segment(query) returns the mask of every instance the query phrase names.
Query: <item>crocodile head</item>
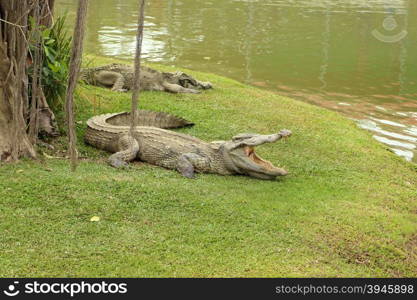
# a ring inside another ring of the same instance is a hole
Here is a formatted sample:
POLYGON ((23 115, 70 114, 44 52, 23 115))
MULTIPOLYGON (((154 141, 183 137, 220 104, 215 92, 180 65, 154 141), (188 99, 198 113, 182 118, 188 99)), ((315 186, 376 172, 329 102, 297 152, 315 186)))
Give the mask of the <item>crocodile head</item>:
POLYGON ((286 170, 276 167, 270 162, 260 157, 255 151, 255 147, 267 143, 272 143, 284 137, 287 137, 291 135, 291 131, 287 130, 282 130, 278 133, 269 135, 249 134, 245 133, 234 136, 231 141, 224 142, 222 145, 222 153, 228 169, 232 172, 262 179, 274 179, 278 176, 283 176, 289 174, 286 170))

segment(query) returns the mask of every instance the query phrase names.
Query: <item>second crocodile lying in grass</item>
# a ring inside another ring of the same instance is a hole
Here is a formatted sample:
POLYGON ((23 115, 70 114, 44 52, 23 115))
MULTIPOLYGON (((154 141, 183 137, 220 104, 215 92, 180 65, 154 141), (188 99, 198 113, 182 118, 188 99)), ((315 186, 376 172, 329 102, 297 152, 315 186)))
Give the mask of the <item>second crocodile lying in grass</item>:
MULTIPOLYGON (((170 72, 162 72, 146 67, 141 67, 140 80, 140 90, 159 91, 165 91, 175 93, 200 93, 200 90, 213 88, 212 87, 211 83, 199 81, 188 75, 182 72, 168 73, 170 72)), ((108 87, 115 91, 121 92, 131 90, 134 82, 134 69, 132 66, 121 64, 111 64, 103 66, 81 69, 81 79, 88 84, 104 87, 108 87)))
POLYGON ((205 142, 195 137, 161 128, 176 128, 191 124, 183 120, 167 114, 141 111, 139 124, 144 126, 137 126, 131 135, 129 131, 129 125, 130 117, 128 113, 120 113, 95 116, 88 120, 85 141, 94 147, 114 153, 109 157, 109 163, 114 167, 121 167, 126 166, 127 162, 137 159, 155 165, 179 171, 182 175, 188 178, 193 178, 196 172, 207 173, 212 173, 224 175, 240 174, 262 179, 274 179, 278 176, 286 175, 287 171, 274 165, 258 156, 255 152, 255 147, 267 143, 272 143, 291 135, 290 130, 282 130, 278 133, 269 135, 249 134, 245 133, 234 136, 230 141, 205 142))

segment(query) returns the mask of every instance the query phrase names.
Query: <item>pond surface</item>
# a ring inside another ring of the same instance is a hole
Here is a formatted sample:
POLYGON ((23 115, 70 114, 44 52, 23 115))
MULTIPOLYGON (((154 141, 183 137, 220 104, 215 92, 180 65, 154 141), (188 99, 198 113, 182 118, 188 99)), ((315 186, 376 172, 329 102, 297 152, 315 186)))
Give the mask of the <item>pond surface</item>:
MULTIPOLYGON (((357 121, 359 126, 373 132, 377 140, 388 145, 394 152, 410 161, 417 161, 417 0, 195 0, 148 0, 144 45, 144 58, 149 61, 220 74, 297 99, 338 111, 357 121)), ((98 55, 130 59, 134 56, 138 0, 90 0, 86 51, 98 55)), ((67 11, 71 20, 74 15, 77 0, 57 0, 57 12, 61 14, 67 11)))

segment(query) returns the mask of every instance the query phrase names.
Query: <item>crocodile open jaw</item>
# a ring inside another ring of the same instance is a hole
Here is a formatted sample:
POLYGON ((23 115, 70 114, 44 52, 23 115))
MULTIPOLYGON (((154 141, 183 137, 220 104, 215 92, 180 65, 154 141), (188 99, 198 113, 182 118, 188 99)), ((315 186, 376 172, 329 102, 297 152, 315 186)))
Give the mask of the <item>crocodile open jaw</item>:
POLYGON ((282 173, 288 173, 282 169, 275 166, 269 161, 262 158, 255 152, 255 147, 253 146, 245 146, 244 149, 246 156, 256 164, 270 171, 274 172, 280 172, 280 175, 286 175, 282 173))

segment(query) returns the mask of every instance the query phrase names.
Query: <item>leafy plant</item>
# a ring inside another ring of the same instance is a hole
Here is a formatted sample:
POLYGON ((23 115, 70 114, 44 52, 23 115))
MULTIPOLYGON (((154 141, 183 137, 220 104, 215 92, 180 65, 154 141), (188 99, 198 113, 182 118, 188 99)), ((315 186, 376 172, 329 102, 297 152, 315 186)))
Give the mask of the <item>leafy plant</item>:
MULTIPOLYGON (((41 51, 43 58, 43 63, 41 73, 42 79, 41 81, 44 93, 48 103, 54 111, 55 110, 62 108, 63 98, 65 94, 69 68, 71 45, 71 38, 66 27, 65 26, 66 16, 58 17, 52 27, 48 28, 44 26, 38 26, 37 30, 40 40, 41 51)), ((36 43, 32 42, 30 44, 30 48, 32 52, 36 49, 36 43)), ((29 71, 29 75, 34 71, 30 67, 29 71)), ((36 27, 32 24, 32 29, 36 27)), ((31 40, 35 39, 33 36, 31 40)))

